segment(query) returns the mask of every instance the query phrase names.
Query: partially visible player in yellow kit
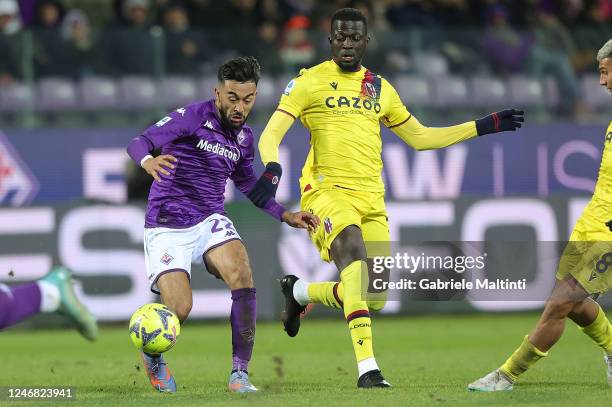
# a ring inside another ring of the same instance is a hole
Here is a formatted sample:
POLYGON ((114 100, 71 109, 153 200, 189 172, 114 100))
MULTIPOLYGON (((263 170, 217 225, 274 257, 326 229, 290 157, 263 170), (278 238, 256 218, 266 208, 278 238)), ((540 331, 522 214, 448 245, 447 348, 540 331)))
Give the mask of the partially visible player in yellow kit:
MULTIPOLYGON (((537 361, 548 354, 549 349, 559 340, 564 330, 566 317, 575 322, 585 334, 604 350, 604 360, 606 364, 608 385, 612 386, 612 326, 606 316, 605 312, 594 299, 608 291, 612 285, 612 121, 606 131, 603 141, 604 147, 597 181, 592 198, 576 224, 561 258, 557 274, 555 287, 536 326, 530 334, 525 336, 521 344, 502 366, 467 386, 471 391, 497 391, 512 390, 514 382, 537 361)), ((600 74, 600 84, 612 93, 612 38, 600 50, 597 56, 600 74)))
POLYGON ((311 148, 305 163, 300 183, 302 194, 301 207, 320 217, 322 224, 311 236, 323 259, 334 262, 340 272, 340 282, 307 283, 291 275, 281 279, 281 288, 286 300, 283 322, 289 336, 296 336, 300 325, 300 314, 308 303, 320 303, 343 310, 350 332, 359 370, 358 387, 390 387, 382 375, 373 354, 370 310, 379 310, 385 305, 381 297, 368 297, 362 288, 362 276, 367 276, 367 257, 386 254, 390 240, 382 177, 380 121, 416 150, 441 148, 484 134, 517 129, 523 120, 523 112, 510 109, 492 114, 481 119, 445 128, 424 127, 406 108, 394 88, 384 79, 362 66, 361 61, 369 40, 365 16, 356 9, 341 9, 332 16, 330 42, 333 59, 303 71, 287 85, 277 110, 272 116, 260 139, 259 148, 266 170, 250 195, 252 201, 263 205, 275 192, 282 171, 278 162, 278 145, 297 117, 311 133, 311 148), (369 242, 382 242, 382 245, 370 245, 369 242))

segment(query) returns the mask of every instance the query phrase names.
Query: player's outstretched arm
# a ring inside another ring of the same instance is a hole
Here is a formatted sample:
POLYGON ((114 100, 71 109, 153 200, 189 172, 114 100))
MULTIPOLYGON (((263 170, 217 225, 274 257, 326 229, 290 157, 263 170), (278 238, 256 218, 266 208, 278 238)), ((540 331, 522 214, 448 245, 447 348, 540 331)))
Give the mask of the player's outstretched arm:
POLYGON ((524 115, 523 111, 512 109, 508 109, 503 111, 493 113, 477 120, 447 127, 428 127, 424 126, 413 116, 409 116, 409 118, 399 125, 389 128, 405 142, 417 150, 426 150, 443 148, 452 145, 465 141, 477 136, 504 131, 514 131, 522 126, 524 119, 524 115))
POLYGON ((307 229, 312 232, 316 230, 320 222, 319 218, 315 215, 309 212, 303 211, 297 212, 293 212, 285 211, 282 215, 282 221, 286 223, 291 227, 298 228, 307 229))
POLYGON ((270 119, 260 138, 258 145, 259 151, 263 162, 266 166, 265 170, 254 186, 252 190, 247 193, 248 198, 258 207, 263 208, 268 201, 275 196, 282 174, 282 169, 279 163, 279 146, 283 138, 295 120, 293 116, 281 110, 277 110, 270 119))

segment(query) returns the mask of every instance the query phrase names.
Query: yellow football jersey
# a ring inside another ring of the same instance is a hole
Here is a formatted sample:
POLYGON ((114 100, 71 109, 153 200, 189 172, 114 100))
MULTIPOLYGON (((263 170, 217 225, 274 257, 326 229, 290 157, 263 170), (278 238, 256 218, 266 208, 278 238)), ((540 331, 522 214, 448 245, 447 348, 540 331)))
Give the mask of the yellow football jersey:
POLYGON ((337 186, 356 190, 378 192, 385 191, 382 179, 382 142, 380 132, 380 120, 388 127, 399 126, 411 117, 396 91, 386 80, 364 68, 357 72, 344 72, 331 60, 301 71, 300 75, 288 84, 281 98, 278 109, 300 119, 311 135, 311 148, 304 166, 300 183, 302 192, 309 183, 312 187, 337 186))
POLYGON ((586 223, 586 230, 597 230, 601 228, 606 229, 604 223, 612 219, 612 121, 607 128, 604 140, 604 146, 598 176, 593 195, 591 200, 585 209, 579 222, 586 223))
POLYGON ((606 131, 606 132, 602 157, 598 175, 598 179, 595 187, 594 198, 606 201, 612 206, 612 123, 611 121, 606 131))

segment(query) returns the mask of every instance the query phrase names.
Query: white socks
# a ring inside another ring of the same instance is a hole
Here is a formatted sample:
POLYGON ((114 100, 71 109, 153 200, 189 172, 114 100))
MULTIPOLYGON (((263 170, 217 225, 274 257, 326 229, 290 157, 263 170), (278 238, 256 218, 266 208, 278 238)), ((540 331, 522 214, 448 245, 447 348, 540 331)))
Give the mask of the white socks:
POLYGON ((60 301, 60 293, 58 287, 48 282, 44 281, 38 281, 37 283, 41 293, 41 299, 40 312, 52 312, 56 311, 59 307, 60 301))
POLYGON ((359 377, 360 377, 365 373, 369 371, 376 370, 380 370, 374 357, 371 357, 358 362, 359 377))
POLYGON ((308 282, 303 281, 302 279, 298 279, 295 283, 293 287, 293 295, 295 299, 299 304, 303 306, 307 305, 312 301, 308 295, 308 282))

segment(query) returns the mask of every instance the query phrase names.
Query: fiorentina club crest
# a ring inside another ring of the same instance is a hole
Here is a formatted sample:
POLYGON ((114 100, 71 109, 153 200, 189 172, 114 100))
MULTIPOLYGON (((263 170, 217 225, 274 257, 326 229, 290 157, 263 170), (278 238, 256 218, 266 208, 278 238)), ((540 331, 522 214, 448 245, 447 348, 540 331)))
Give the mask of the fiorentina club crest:
POLYGON ((35 196, 39 188, 38 182, 29 169, 25 164, 1 131, 0 132, 0 205, 21 206, 25 205, 31 202, 35 196))
POLYGON ((163 264, 167 265, 173 260, 173 256, 167 253, 164 253, 160 260, 163 264))
POLYGON ((237 136, 237 141, 239 145, 243 146, 243 142, 245 141, 246 137, 243 130, 241 130, 237 136))
POLYGON ((329 234, 332 232, 332 222, 330 218, 328 216, 324 221, 324 228, 326 233, 329 234))

